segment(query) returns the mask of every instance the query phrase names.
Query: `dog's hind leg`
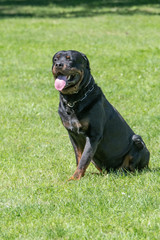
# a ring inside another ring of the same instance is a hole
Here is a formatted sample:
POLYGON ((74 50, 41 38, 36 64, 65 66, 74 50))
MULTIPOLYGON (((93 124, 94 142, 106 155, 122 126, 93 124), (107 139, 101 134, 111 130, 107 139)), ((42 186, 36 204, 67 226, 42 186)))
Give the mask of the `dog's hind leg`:
POLYGON ((130 154, 132 157, 132 159, 130 161, 129 167, 132 171, 132 169, 136 169, 140 170, 146 167, 147 168, 148 166, 150 154, 146 146, 141 137, 142 136, 137 135, 133 135, 132 139, 133 143, 133 146, 130 152, 130 154))
POLYGON ((102 169, 99 167, 97 165, 92 159, 91 161, 96 168, 97 168, 100 173, 102 173, 102 169))

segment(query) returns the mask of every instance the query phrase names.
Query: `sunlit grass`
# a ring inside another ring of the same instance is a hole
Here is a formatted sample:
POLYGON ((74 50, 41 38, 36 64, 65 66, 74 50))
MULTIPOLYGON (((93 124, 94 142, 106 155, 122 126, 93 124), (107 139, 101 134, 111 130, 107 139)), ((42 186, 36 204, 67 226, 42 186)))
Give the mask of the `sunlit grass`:
MULTIPOLYGON (((16 10, 5 6, 6 15, 1 21, 0 65, 1 71, 0 87, 1 91, 0 98, 1 105, 0 124, 0 157, 0 188, 1 192, 0 203, 0 239, 7 239, 127 239, 159 239, 160 220, 159 215, 159 190, 160 174, 159 170, 160 142, 159 126, 160 116, 160 83, 159 79, 160 73, 160 48, 159 44, 160 34, 160 21, 155 5, 132 6, 128 11, 137 8, 137 13, 119 14, 124 9, 106 6, 98 10, 102 14, 87 14, 86 6, 62 7, 58 5, 51 5, 47 6, 19 6, 16 10), (74 154, 66 131, 62 125, 57 112, 59 98, 58 93, 54 88, 53 78, 51 72, 52 56, 56 52, 63 49, 74 49, 85 53, 89 58, 93 75, 96 81, 103 90, 108 99, 124 117, 136 133, 142 136, 151 153, 150 166, 151 170, 125 176, 112 173, 108 175, 96 175, 97 171, 92 165, 88 168, 85 177, 79 182, 67 182, 68 178, 72 175, 76 167, 74 154), (34 16, 25 18, 25 7, 34 16), (9 15, 9 11, 15 11, 17 16, 9 15), (72 15, 74 11, 79 11, 79 17, 72 15), (59 13, 69 12, 67 18, 59 13), (21 17, 17 17, 19 12, 23 13, 21 17), (151 10, 155 14, 148 14, 151 10), (145 14, 141 11, 145 8, 145 14)), ((96 12, 98 8, 94 8, 90 12, 96 12)))

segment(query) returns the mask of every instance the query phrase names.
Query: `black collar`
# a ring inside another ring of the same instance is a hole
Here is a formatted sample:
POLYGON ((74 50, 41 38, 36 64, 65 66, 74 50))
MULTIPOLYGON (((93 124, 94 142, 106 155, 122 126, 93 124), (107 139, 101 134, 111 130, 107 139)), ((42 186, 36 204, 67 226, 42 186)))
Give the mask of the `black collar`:
POLYGON ((93 78, 91 74, 88 82, 86 86, 82 87, 82 89, 76 94, 74 94, 74 98, 72 95, 63 95, 63 99, 65 99, 65 103, 68 107, 72 108, 74 107, 76 103, 81 102, 86 99, 89 94, 93 91, 95 87, 95 83, 93 78), (73 101, 72 101, 72 98, 77 100, 73 101))
POLYGON ((87 98, 88 95, 93 91, 94 87, 95 84, 94 83, 90 89, 88 89, 88 90, 84 95, 83 97, 73 102, 68 102, 67 105, 68 106, 72 108, 74 107, 77 102, 81 102, 82 101, 86 98, 87 98))

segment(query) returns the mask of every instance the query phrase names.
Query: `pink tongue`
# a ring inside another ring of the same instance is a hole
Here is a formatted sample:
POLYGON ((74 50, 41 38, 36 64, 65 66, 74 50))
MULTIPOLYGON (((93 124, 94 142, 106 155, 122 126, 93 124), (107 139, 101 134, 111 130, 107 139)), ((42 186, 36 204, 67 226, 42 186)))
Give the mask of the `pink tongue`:
POLYGON ((55 81, 55 88, 59 91, 63 90, 64 86, 65 88, 67 77, 62 75, 59 75, 57 79, 55 81))

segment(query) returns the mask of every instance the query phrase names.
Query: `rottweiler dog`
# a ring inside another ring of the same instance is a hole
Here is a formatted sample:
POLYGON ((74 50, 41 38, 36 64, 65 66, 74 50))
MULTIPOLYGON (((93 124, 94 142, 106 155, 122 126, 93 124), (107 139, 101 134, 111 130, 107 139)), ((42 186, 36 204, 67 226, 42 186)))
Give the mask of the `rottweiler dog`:
POLYGON ((89 60, 84 53, 72 50, 67 51, 58 51, 53 57, 53 63, 52 70, 55 81, 55 88, 59 91, 60 95, 59 109, 58 111, 63 124, 69 133, 69 137, 75 152, 77 168, 73 175, 69 180, 78 180, 83 177, 88 166, 92 162, 97 168, 101 172, 103 169, 108 171, 122 169, 126 171, 131 171, 140 170, 148 166, 150 154, 144 142, 140 136, 135 134, 120 114, 108 101, 100 88, 95 82, 90 70, 89 60))

